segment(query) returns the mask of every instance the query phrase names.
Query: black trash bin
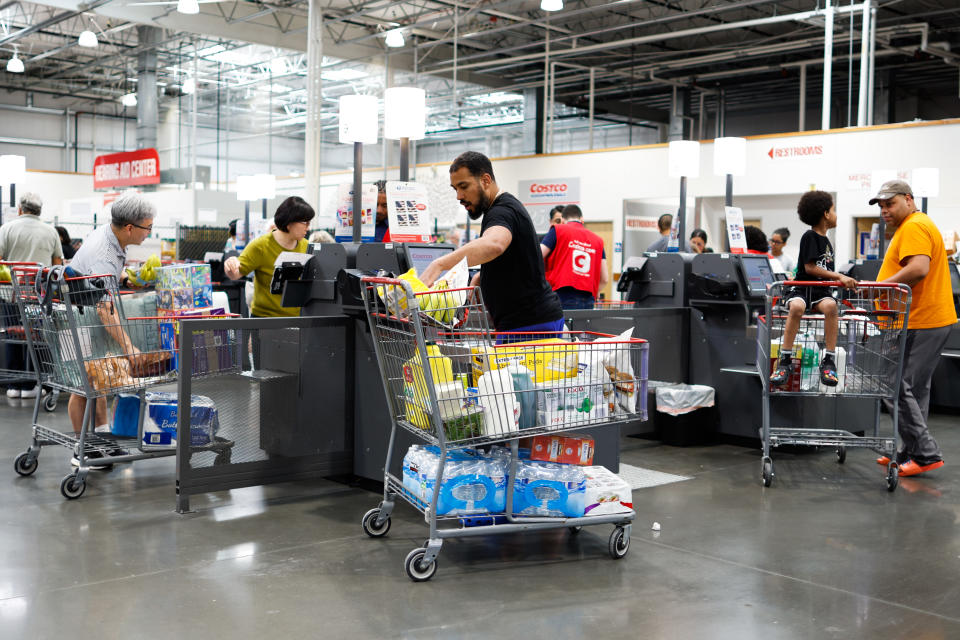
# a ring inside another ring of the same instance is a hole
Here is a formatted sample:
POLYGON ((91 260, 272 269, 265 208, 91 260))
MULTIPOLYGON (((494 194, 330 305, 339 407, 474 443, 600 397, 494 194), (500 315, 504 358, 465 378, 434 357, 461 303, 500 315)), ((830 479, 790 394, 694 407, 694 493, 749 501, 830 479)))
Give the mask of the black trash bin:
POLYGON ((708 444, 712 441, 717 429, 718 420, 714 397, 714 388, 703 385, 672 384, 658 386, 656 390, 656 407, 653 413, 655 434, 663 443, 673 446, 694 446, 708 444))

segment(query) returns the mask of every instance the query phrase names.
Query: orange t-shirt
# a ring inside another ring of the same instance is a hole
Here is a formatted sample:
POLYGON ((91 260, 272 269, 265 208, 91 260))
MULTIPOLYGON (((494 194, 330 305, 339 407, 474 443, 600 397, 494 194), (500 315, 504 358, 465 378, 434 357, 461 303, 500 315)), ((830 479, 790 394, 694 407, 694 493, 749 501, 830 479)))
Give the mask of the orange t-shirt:
POLYGON ((908 329, 929 329, 952 325, 957 321, 952 295, 952 287, 942 235, 934 224, 925 213, 918 211, 907 216, 896 231, 885 255, 878 277, 879 282, 896 274, 902 267, 903 260, 915 255, 925 255, 931 258, 929 273, 912 290, 912 300, 909 312, 908 329))

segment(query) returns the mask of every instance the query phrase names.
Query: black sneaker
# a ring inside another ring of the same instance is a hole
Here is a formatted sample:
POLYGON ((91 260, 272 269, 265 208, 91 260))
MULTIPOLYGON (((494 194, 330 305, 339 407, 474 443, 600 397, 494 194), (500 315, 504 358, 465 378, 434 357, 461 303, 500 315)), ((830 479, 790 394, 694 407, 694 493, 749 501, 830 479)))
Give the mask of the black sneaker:
MULTIPOLYGON (((92 470, 107 470, 113 467, 112 463, 105 462, 103 463, 95 463, 94 460, 102 458, 106 458, 103 453, 97 450, 92 450, 87 453, 88 466, 92 470)), ((71 465, 78 467, 80 466, 80 462, 77 456, 75 454, 71 459, 71 465)))
POLYGON ((830 356, 826 356, 821 360, 820 367, 820 382, 824 385, 830 387, 836 387, 839 382, 836 366, 832 357, 830 356))
POLYGON ((792 356, 790 357, 780 357, 777 363, 777 368, 770 378, 770 385, 778 387, 785 385, 789 380, 793 371, 793 365, 792 356))

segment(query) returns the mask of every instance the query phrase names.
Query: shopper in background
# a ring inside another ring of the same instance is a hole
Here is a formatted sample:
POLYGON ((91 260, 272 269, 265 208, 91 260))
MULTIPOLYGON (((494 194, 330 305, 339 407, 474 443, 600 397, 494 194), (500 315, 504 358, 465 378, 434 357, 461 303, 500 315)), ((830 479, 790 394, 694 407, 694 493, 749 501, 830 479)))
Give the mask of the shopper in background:
POLYGON ((784 253, 783 250, 790 236, 789 228, 783 227, 777 229, 771 234, 769 242, 769 250, 772 257, 777 259, 785 272, 792 274, 796 268, 796 261, 790 256, 784 253))
POLYGON ((545 261, 546 279, 559 297, 563 309, 592 309, 599 292, 609 281, 608 271, 603 241, 600 237, 583 226, 581 208, 573 203, 563 208, 563 224, 552 226, 539 245, 545 261))
MULTIPOLYGON (((879 282, 907 284, 912 289, 912 299, 909 311, 905 351, 902 366, 902 380, 896 405, 884 398, 888 411, 897 410, 900 447, 895 459, 901 476, 911 476, 942 467, 944 463, 940 448, 930 433, 927 423, 932 377, 944 345, 957 318, 952 298, 951 282, 942 235, 927 215, 917 209, 910 185, 904 181, 892 180, 883 184, 875 197, 869 200, 870 205, 879 204, 881 216, 888 227, 896 230, 884 257, 878 277, 879 282)), ((889 458, 881 457, 877 463, 888 464, 889 458)))
POLYGON ((391 242, 390 238, 386 189, 386 180, 379 180, 375 182, 378 190, 376 213, 376 219, 375 242, 391 242))
MULTIPOLYGON (((668 249, 671 228, 673 223, 673 214, 663 214, 658 219, 658 229, 661 235, 657 240, 647 247, 646 252, 666 252, 668 249)), ((693 251, 688 241, 681 250, 688 252, 693 251)))
MULTIPOLYGON (((838 303, 834 296, 837 291, 825 286, 793 287, 784 292, 783 299, 788 312, 781 343, 780 355, 775 372, 769 379, 772 386, 782 386, 788 382, 792 374, 794 341, 799 328, 801 317, 808 308, 824 315, 824 335, 825 349, 823 358, 820 363, 820 382, 829 387, 837 386, 836 344, 838 332, 838 303)), ((812 227, 801 237, 797 281, 839 281, 844 288, 855 289, 857 284, 853 278, 835 272, 833 248, 826 234, 828 230, 837 227, 837 216, 832 196, 824 191, 809 191, 802 196, 798 204, 799 219, 812 227)), ((759 239, 754 233, 754 246, 759 246, 759 239)), ((752 226, 747 226, 744 230, 755 229, 762 235, 762 231, 752 226)), ((750 233, 746 233, 748 248, 751 244, 750 233)))
POLYGON ((563 213, 564 207, 560 205, 557 205, 552 208, 549 215, 550 219, 550 225, 553 226, 560 225, 564 223, 563 213))
POLYGON ((697 228, 691 233, 690 237, 689 244, 693 252, 698 253, 705 253, 708 238, 706 233, 703 229, 697 228))
POLYGON ((72 259, 76 252, 72 244, 72 240, 67 229, 61 226, 56 226, 55 229, 59 236, 64 260, 68 260, 72 259))
POLYGON ((289 252, 306 253, 308 245, 306 238, 310 221, 316 216, 313 208, 304 200, 296 195, 284 200, 278 207, 274 216, 275 229, 251 241, 244 249, 239 257, 234 256, 227 259, 224 265, 225 274, 235 281, 254 271, 254 292, 250 308, 252 317, 287 317, 299 315, 299 307, 281 307, 281 295, 270 293, 270 283, 273 277, 275 262, 280 253, 285 251, 289 252))
MULTIPOLYGON (((141 244, 151 233, 156 212, 155 206, 136 193, 126 193, 112 203, 111 210, 111 224, 100 226, 87 235, 67 269, 82 275, 106 275, 115 277, 118 285, 123 282, 127 247, 141 244)), ((132 365, 136 363, 140 351, 131 341, 121 325, 112 303, 102 303, 97 306, 97 312, 107 332, 128 356, 132 365)), ((84 396, 71 394, 68 405, 68 412, 75 433, 79 434, 83 426, 83 418, 87 400, 84 396)), ((106 397, 95 401, 95 423, 97 431, 109 430, 107 416, 106 397)), ((87 452, 89 457, 102 457, 98 451, 87 452)), ((75 457, 72 461, 75 466, 78 462, 75 457)), ((93 469, 104 468, 93 465, 93 469)))
POLYGON ((481 153, 469 151, 458 156, 450 166, 450 184, 472 220, 482 219, 480 236, 460 248, 433 261, 419 277, 429 287, 445 272, 466 258, 469 266, 481 265, 481 270, 472 283, 478 284, 497 331, 523 332, 560 331, 563 326, 563 314, 559 299, 546 281, 543 256, 538 248, 537 235, 529 214, 516 197, 501 190, 496 183, 491 162, 481 153))
MULTIPOLYGON (((0 260, 14 262, 32 262, 47 265, 62 263, 63 253, 59 235, 53 227, 40 220, 42 201, 38 195, 26 192, 19 200, 18 217, 0 227, 0 260)), ((27 367, 26 350, 25 345, 6 343, 6 370, 26 372, 27 367)), ((39 390, 33 379, 11 383, 7 389, 6 394, 8 398, 35 398, 39 390)), ((10 321, 20 325, 18 307, 9 301, 1 301, 0 310, 3 322, 10 321)))
POLYGON ((224 247, 224 252, 236 251, 237 231, 237 227, 238 219, 233 219, 228 226, 228 238, 224 247))
POLYGON ((322 230, 317 230, 312 233, 309 238, 309 243, 334 243, 335 241, 334 237, 330 233, 326 231, 321 229, 322 230))

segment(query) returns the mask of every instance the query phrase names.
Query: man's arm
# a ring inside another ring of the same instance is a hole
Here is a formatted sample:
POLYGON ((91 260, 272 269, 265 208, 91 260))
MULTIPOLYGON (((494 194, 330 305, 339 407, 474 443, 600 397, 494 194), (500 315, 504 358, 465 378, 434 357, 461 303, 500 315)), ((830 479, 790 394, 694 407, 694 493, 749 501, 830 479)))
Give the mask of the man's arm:
POLYGON ((458 249, 434 260, 419 276, 420 280, 428 287, 432 286, 441 274, 458 264, 465 257, 469 267, 480 265, 495 259, 505 251, 512 241, 512 232, 504 226, 492 226, 485 231, 482 236, 470 242, 458 249))
POLYGON ((63 264, 63 258, 61 257, 53 257, 51 260, 52 265, 59 265, 63 264))
POLYGON ((549 256, 551 252, 551 248, 550 248, 543 244, 540 244, 540 247, 544 261, 549 256))
POLYGON ((887 283, 900 283, 905 284, 913 288, 923 280, 929 272, 930 268, 931 260, 930 256, 919 254, 906 257, 901 263, 901 269, 896 273, 883 281, 887 283))
POLYGON ((857 286, 857 281, 850 277, 818 267, 816 264, 811 262, 805 265, 805 269, 807 274, 821 280, 826 280, 839 281, 841 285, 848 289, 855 289, 857 286))
POLYGON ((606 258, 602 258, 601 263, 601 271, 600 276, 599 285, 601 289, 605 287, 610 281, 610 277, 608 271, 608 264, 606 258))

